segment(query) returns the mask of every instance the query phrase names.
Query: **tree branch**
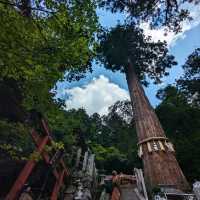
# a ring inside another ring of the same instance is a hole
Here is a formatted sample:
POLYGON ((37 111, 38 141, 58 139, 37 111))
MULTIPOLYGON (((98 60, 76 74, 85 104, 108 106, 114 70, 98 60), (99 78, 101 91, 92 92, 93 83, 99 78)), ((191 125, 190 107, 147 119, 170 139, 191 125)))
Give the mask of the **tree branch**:
MULTIPOLYGON (((33 7, 29 6, 28 8, 32 10, 44 12, 54 14, 55 12, 47 10, 43 9, 45 8, 39 7, 33 7)), ((0 0, 0 3, 6 5, 14 6, 18 8, 20 8, 20 5, 15 3, 7 2, 0 0)))

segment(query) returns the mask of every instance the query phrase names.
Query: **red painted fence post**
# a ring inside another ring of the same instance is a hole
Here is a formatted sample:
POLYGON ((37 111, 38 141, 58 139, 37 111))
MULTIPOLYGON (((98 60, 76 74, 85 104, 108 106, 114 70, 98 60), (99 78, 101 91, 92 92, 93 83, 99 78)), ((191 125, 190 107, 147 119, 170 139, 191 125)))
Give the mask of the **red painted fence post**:
POLYGON ((56 182, 54 186, 53 191, 51 195, 51 200, 57 200, 58 194, 61 186, 63 182, 63 179, 65 174, 65 170, 63 169, 64 170, 60 173, 58 181, 57 179, 56 182))
MULTIPOLYGON (((25 166, 18 177, 10 191, 6 197, 6 199, 4 200, 16 200, 19 194, 27 180, 32 171, 36 164, 36 161, 32 160, 29 160, 26 164, 25 166)), ((46 135, 39 145, 36 151, 37 152, 40 154, 42 153, 43 149, 47 143, 49 139, 48 135, 47 137, 46 135)))

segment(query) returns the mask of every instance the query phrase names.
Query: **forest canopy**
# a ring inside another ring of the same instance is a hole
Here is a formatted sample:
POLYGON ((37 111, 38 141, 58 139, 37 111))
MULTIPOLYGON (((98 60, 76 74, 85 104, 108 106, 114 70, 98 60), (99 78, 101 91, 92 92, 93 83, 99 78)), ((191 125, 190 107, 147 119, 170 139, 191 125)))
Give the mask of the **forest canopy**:
MULTIPOLYGON (((141 161, 137 155, 138 152, 134 112, 129 101, 118 101, 108 109, 108 114, 101 116, 97 113, 90 115, 83 109, 68 109, 63 99, 56 98, 56 82, 61 81, 77 81, 84 77, 88 72, 92 72, 94 60, 102 62, 105 68, 113 71, 125 72, 130 58, 139 79, 145 86, 151 78, 158 84, 163 77, 169 75, 168 70, 177 64, 174 56, 170 54, 166 42, 153 42, 150 37, 145 36, 143 31, 138 25, 141 21, 147 21, 155 28, 165 27, 171 31, 180 32, 183 20, 190 19, 190 11, 178 5, 176 0, 154 1, 105 0, 69 0, 31 0, 0 0, 0 103, 0 153, 1 159, 10 160, 25 160, 29 159, 34 146, 29 133, 32 127, 37 128, 36 122, 30 122, 30 113, 35 112, 41 113, 48 122, 54 139, 58 142, 62 142, 67 153, 69 166, 77 147, 77 135, 81 134, 85 142, 95 154, 98 169, 108 174, 112 171, 114 165, 116 170, 131 174, 134 167, 142 167, 141 161), (128 16, 124 23, 106 30, 100 26, 96 10, 100 8, 105 8, 113 12, 127 12, 128 16)), ((189 181, 200 178, 200 79, 200 49, 196 48, 188 57, 182 68, 184 73, 173 86, 170 85, 158 91, 157 96, 160 101, 155 110, 167 135, 175 146, 178 160, 183 171, 189 181)), ((196 5, 198 1, 192 0, 183 2, 196 5)))

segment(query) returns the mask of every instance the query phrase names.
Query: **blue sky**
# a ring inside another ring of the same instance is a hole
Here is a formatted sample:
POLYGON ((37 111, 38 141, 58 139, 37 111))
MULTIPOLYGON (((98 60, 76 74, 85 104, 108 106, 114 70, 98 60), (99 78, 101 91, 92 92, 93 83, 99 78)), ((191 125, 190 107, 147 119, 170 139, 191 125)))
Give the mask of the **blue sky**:
MULTIPOLYGON (((110 71, 105 69, 103 66, 99 66, 94 63, 93 66, 93 73, 87 73, 86 77, 77 82, 68 83, 67 81, 57 83, 58 89, 58 96, 65 99, 67 108, 77 108, 81 107, 86 109, 86 111, 90 114, 97 112, 101 114, 106 114, 108 106, 114 103, 115 101, 129 98, 127 84, 124 75, 118 72, 114 73, 110 71)), ((191 23, 183 23, 183 32, 176 35, 169 33, 167 37, 163 36, 163 30, 152 31, 148 29, 148 24, 141 25, 147 35, 151 35, 154 41, 158 38, 163 39, 163 38, 168 41, 170 53, 173 54, 178 62, 177 66, 170 70, 170 75, 164 78, 162 84, 158 85, 150 84, 148 88, 145 88, 145 91, 151 103, 154 107, 160 102, 155 96, 158 89, 164 87, 168 84, 172 84, 181 76, 183 72, 181 67, 185 62, 188 55, 193 52, 194 48, 200 47, 200 14, 199 16, 200 7, 193 12, 195 20, 191 23)), ((107 11, 97 10, 97 14, 98 14, 101 25, 108 28, 116 25, 118 21, 122 22, 125 17, 123 14, 112 14, 107 11)))

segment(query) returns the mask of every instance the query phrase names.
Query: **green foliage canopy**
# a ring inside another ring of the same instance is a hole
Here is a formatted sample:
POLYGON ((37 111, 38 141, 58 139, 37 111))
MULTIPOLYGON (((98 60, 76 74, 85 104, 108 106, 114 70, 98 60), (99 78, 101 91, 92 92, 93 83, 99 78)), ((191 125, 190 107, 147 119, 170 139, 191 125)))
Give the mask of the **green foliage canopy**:
POLYGON ((73 1, 58 1, 46 0, 44 1, 33 1, 31 5, 31 17, 23 16, 19 10, 20 6, 4 1, 0 1, 0 24, 1 28, 0 41, 1 50, 0 48, 0 81, 7 79, 15 80, 24 97, 24 105, 30 109, 32 107, 38 107, 38 110, 44 111, 53 95, 50 91, 58 80, 64 78, 64 72, 68 71, 68 76, 69 80, 76 79, 87 70, 91 70, 91 61, 94 55, 95 44, 95 32, 97 31, 98 23, 95 8, 95 2, 88 0, 81 2, 73 1))
POLYGON ((0 128, 2 143, 7 144, 9 139, 12 147, 22 148, 22 151, 27 153, 32 151, 31 141, 29 137, 29 129, 31 128, 19 123, 27 119, 27 111, 34 109, 46 116, 53 131, 64 132, 68 129, 65 136, 64 141, 69 148, 74 140, 70 128, 65 125, 65 113, 61 108, 64 102, 54 99, 55 93, 55 85, 57 81, 65 78, 68 80, 79 79, 87 70, 91 70, 91 62, 95 54, 96 43, 95 38, 95 34, 98 29, 98 19, 96 15, 96 6, 95 1, 91 0, 80 1, 72 0, 69 1, 65 0, 60 1, 56 0, 19 0, 15 1, 11 0, 0 0, 0 25, 1 29, 0 36, 0 94, 2 97, 0 101, 0 117, 2 121, 0 128))
POLYGON ((199 156, 200 152, 199 148, 200 142, 200 109, 192 107, 191 104, 188 103, 187 98, 181 91, 174 87, 169 86, 159 92, 159 96, 162 100, 161 104, 156 108, 156 112, 162 124, 166 134, 171 140, 175 146, 176 151, 176 155, 182 169, 189 181, 193 182, 194 180, 199 178, 200 170, 199 172, 200 161, 199 156))
POLYGON ((194 106, 200 107, 200 48, 198 48, 190 55, 189 55, 187 60, 185 64, 183 65, 184 73, 183 77, 180 78, 177 82, 178 86, 187 98, 188 102, 189 102, 194 106))
POLYGON ((126 68, 130 60, 136 73, 141 81, 145 84, 147 84, 146 75, 155 80, 156 83, 160 82, 160 78, 164 75, 168 75, 166 69, 170 68, 177 63, 174 60, 174 56, 168 54, 167 44, 163 42, 157 41, 159 42, 153 42, 150 37, 146 37, 141 29, 136 26, 130 25, 119 25, 109 31, 105 31, 99 36, 100 40, 100 47, 98 51, 100 60, 104 63, 105 67, 114 71, 118 70, 122 72, 126 72, 126 68))

